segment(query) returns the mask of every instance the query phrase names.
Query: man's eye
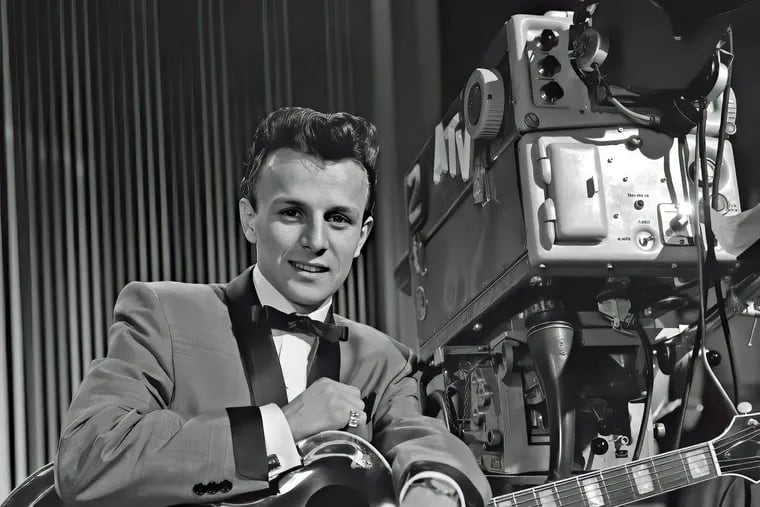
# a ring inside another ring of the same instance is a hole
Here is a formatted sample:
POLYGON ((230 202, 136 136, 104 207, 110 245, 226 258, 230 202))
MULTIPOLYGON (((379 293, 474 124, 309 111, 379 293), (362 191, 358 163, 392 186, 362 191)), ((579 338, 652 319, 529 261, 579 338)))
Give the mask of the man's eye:
POLYGON ((343 215, 338 214, 336 215, 331 215, 329 219, 331 222, 339 224, 350 224, 351 222, 349 218, 343 215))
POLYGON ((281 215, 288 217, 296 218, 301 216, 301 212, 299 210, 295 209, 285 209, 280 212, 281 215))

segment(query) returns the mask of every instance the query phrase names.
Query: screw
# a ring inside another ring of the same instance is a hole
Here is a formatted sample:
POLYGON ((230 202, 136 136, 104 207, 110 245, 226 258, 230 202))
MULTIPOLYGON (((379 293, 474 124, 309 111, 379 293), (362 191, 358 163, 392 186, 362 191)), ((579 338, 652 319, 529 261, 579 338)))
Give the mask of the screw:
POLYGON ((635 136, 630 137, 626 143, 628 148, 632 150, 641 147, 643 143, 641 137, 635 135, 635 136))
POLYGON ((618 214, 620 213, 615 213, 613 216, 613 218, 618 219, 620 215, 618 214))
POLYGON ((524 121, 527 127, 532 128, 536 128, 539 126, 540 122, 539 117, 534 113, 527 113, 524 118, 524 121))
POLYGON ((613 162, 613 158, 611 157, 610 156, 607 160, 608 163, 612 163, 613 162))
POLYGON ((623 177, 623 182, 627 182, 628 181, 628 177, 623 177))

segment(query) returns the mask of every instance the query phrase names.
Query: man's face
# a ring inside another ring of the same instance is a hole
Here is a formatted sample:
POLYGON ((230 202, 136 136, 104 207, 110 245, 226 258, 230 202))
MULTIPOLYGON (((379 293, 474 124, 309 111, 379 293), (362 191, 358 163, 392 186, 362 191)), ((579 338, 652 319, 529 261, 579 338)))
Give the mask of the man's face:
POLYGON ((245 197, 239 203, 241 223, 247 239, 256 245, 257 265, 268 281, 302 313, 308 313, 316 309, 337 291, 346 279, 354 258, 358 257, 371 229, 373 221, 371 217, 362 220, 368 197, 368 179, 363 167, 355 160, 328 161, 287 148, 282 148, 268 155, 263 163, 256 190, 256 210, 245 197))

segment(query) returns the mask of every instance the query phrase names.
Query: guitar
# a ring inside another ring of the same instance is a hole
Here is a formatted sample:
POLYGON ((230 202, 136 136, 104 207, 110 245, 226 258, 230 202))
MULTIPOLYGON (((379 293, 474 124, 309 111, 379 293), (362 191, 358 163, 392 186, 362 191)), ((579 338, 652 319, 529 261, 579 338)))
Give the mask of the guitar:
MULTIPOLYGON (((737 476, 755 483, 760 482, 760 413, 735 416, 727 429, 713 440, 611 468, 587 473, 514 493, 494 497, 488 505, 495 507, 611 507, 623 505, 722 476, 737 476)), ((395 506, 390 466, 383 456, 366 441, 349 433, 338 431, 327 431, 305 439, 298 444, 303 458, 304 466, 281 476, 272 491, 240 495, 224 501, 203 505, 217 507, 280 507, 284 506, 311 507, 334 505, 348 506, 387 507, 395 506)), ((62 506, 54 495, 52 465, 46 465, 18 486, 0 507, 27 505, 51 507, 62 506)))

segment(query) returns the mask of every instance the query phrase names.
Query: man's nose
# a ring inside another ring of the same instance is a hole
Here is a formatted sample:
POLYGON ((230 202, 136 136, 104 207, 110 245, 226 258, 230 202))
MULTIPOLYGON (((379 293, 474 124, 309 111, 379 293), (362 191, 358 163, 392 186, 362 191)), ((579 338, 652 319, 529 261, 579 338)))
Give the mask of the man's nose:
POLYGON ((301 240, 301 245, 305 248, 315 253, 321 253, 327 249, 327 236, 325 228, 326 224, 320 220, 315 220, 304 228, 301 240))

